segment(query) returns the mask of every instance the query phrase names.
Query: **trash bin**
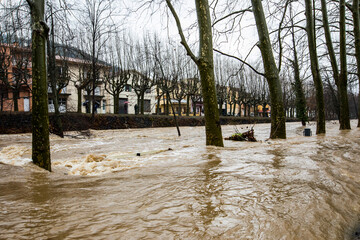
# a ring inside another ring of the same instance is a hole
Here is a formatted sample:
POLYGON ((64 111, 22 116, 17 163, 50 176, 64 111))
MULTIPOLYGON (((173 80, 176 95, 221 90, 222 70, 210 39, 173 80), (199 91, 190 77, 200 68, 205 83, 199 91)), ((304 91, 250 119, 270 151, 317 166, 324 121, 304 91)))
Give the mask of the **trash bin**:
POLYGON ((312 136, 312 132, 310 128, 305 128, 303 132, 303 135, 306 136, 312 136))

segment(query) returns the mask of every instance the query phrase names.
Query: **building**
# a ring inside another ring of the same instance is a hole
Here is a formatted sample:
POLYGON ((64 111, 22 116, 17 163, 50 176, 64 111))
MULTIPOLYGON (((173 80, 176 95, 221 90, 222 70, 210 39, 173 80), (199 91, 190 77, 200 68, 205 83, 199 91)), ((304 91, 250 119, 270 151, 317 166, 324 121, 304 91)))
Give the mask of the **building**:
POLYGON ((32 71, 31 60, 31 51, 29 48, 21 47, 17 44, 7 44, 3 43, 5 44, 0 44, 0 111, 24 111, 26 112, 31 110, 31 96, 32 82, 31 75, 32 71))
MULTIPOLYGON (((28 47, 20 47, 16 44, 11 45, 5 44, 0 44, 0 103, 1 107, 0 111, 31 111, 32 101, 31 90, 32 86, 31 71, 31 49, 28 47)), ((58 89, 59 101, 59 108, 60 112, 78 112, 79 108, 84 113, 89 113, 93 110, 91 106, 92 100, 92 83, 90 79, 91 74, 89 56, 77 49, 73 48, 67 48, 66 54, 61 54, 61 50, 57 50, 56 63, 56 74, 57 78, 66 73, 68 77, 64 86, 58 89)), ((109 113, 114 113, 114 101, 119 101, 119 114, 135 114, 138 108, 138 98, 136 92, 132 86, 132 79, 134 75, 139 73, 131 71, 132 77, 128 80, 119 96, 119 99, 115 99, 106 89, 105 79, 105 75, 111 67, 103 61, 99 61, 98 68, 99 73, 96 79, 95 98, 96 113, 100 114, 109 113)), ((144 114, 150 114, 155 113, 156 94, 155 87, 146 90, 144 94, 144 114)), ((49 104, 49 112, 54 112, 54 95, 50 86, 48 87, 49 104)), ((62 46, 57 46, 58 49, 65 48, 62 46)))

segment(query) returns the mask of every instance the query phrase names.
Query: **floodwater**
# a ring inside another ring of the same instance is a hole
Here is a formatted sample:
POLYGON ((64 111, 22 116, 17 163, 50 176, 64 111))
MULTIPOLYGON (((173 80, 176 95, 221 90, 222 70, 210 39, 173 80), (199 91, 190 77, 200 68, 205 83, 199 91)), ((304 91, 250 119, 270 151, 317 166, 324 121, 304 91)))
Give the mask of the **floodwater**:
MULTIPOLYGON (((31 134, 0 135, 0 206, 0 239, 327 239, 352 239, 360 221, 360 132, 354 120, 350 131, 338 131, 339 125, 334 122, 327 122, 327 135, 321 136, 303 137, 300 123, 287 123, 288 140, 268 140, 270 124, 259 124, 255 126, 255 137, 261 141, 257 143, 225 141, 225 148, 205 147, 204 127, 181 127, 182 136, 178 138, 176 128, 133 129, 98 131, 91 130, 91 137, 70 131, 64 139, 51 135, 51 147, 53 172, 49 173, 33 165, 30 160, 31 134)), ((251 125, 223 126, 223 136, 228 137, 237 130, 243 132, 251 125)), ((315 133, 315 124, 309 126, 315 133)))

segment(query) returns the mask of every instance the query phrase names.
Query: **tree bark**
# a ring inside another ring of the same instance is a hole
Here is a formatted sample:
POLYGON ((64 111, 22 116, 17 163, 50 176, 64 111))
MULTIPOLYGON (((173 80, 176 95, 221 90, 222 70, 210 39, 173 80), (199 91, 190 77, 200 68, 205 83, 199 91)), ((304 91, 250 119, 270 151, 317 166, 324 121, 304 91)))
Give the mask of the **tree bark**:
POLYGON ((191 96, 187 95, 187 99, 186 112, 186 116, 189 116, 190 112, 190 97, 191 96))
POLYGON ((347 77, 348 75, 347 70, 347 66, 346 43, 346 19, 345 12, 346 8, 345 4, 345 0, 340 0, 340 63, 341 67, 338 85, 340 105, 340 129, 343 130, 347 129, 351 129, 350 123, 349 108, 348 95, 347 88, 348 82, 347 77))
POLYGON ((346 40, 345 33, 346 35, 345 16, 345 1, 343 0, 340 1, 340 54, 341 72, 339 73, 335 52, 333 46, 329 24, 328 20, 327 9, 327 5, 325 0, 321 0, 323 21, 323 25, 325 34, 326 44, 328 51, 333 72, 333 76, 338 89, 338 97, 340 104, 339 111, 339 115, 340 129, 350 129, 349 106, 348 102, 347 85, 347 77, 346 54, 346 40))
POLYGON ((141 115, 144 115, 144 96, 145 92, 142 92, 141 94, 140 107, 140 111, 141 115))
MULTIPOLYGON (((354 27, 353 32, 354 30, 355 44, 356 58, 357 64, 357 73, 359 85, 359 93, 360 91, 360 21, 359 0, 353 0, 353 12, 352 10, 353 16, 354 27)), ((360 94, 358 94, 359 101, 358 108, 358 123, 357 127, 360 127, 360 94)))
POLYGON ((308 38, 308 43, 310 55, 311 67, 312 74, 316 92, 316 99, 317 121, 317 125, 316 134, 322 134, 326 133, 325 120, 325 108, 323 90, 323 86, 319 69, 318 56, 317 57, 316 44, 315 35, 314 22, 312 12, 312 5, 311 0, 305 0, 306 16, 306 20, 307 24, 306 26, 308 38))
POLYGON ((220 146, 224 147, 221 128, 219 117, 219 113, 217 110, 217 102, 215 84, 213 56, 212 31, 211 26, 211 18, 209 9, 209 5, 207 0, 195 0, 199 29, 199 33, 200 39, 199 45, 200 45, 199 53, 200 52, 199 60, 197 64, 199 69, 200 75, 201 83, 204 105, 205 117, 206 139, 206 145, 220 146))
POLYGON ((119 97, 120 93, 116 93, 113 95, 114 107, 114 114, 119 114, 119 97))
POLYGON ((82 112, 82 89, 78 87, 77 86, 77 90, 78 94, 77 95, 78 99, 77 106, 78 104, 77 108, 77 112, 80 113, 82 112))
POLYGON ((262 5, 261 0, 252 0, 253 12, 255 19, 258 33, 259 37, 259 48, 260 48, 264 66, 265 74, 266 79, 268 83, 270 92, 271 110, 271 129, 270 138, 286 138, 285 114, 283 101, 282 97, 283 95, 278 71, 273 54, 267 26, 266 21, 264 14, 262 5))
POLYGON ((32 126, 32 159, 35 164, 51 172, 50 148, 49 133, 48 104, 47 81, 46 56, 46 40, 48 36, 48 28, 44 21, 44 0, 39 0, 35 1, 27 0, 30 6, 32 23, 32 73, 33 89, 32 126))
POLYGON ((13 99, 14 107, 14 111, 17 112, 19 111, 18 107, 19 91, 18 89, 14 89, 13 92, 13 99))

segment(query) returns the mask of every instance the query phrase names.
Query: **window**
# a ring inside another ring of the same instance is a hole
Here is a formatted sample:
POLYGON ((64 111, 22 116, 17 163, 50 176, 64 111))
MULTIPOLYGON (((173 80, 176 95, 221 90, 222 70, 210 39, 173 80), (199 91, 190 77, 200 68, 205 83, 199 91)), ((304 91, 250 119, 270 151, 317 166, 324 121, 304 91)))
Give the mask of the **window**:
POLYGON ((131 92, 132 90, 131 85, 127 85, 129 84, 125 85, 125 92, 131 92))
POLYGON ((151 112, 151 100, 144 100, 144 112, 151 112))
POLYGON ((61 89, 60 92, 62 94, 66 94, 67 92, 67 87, 65 87, 61 89))
POLYGON ((106 100, 103 100, 103 110, 105 114, 106 108, 106 100))
POLYGON ((95 95, 99 96, 100 94, 101 96, 100 92, 100 88, 98 85, 95 89, 95 95))
POLYGON ((148 89, 144 92, 148 94, 151 93, 151 89, 148 89))
POLYGON ((66 112, 66 107, 67 99, 65 98, 59 98, 59 111, 62 112, 66 112))

